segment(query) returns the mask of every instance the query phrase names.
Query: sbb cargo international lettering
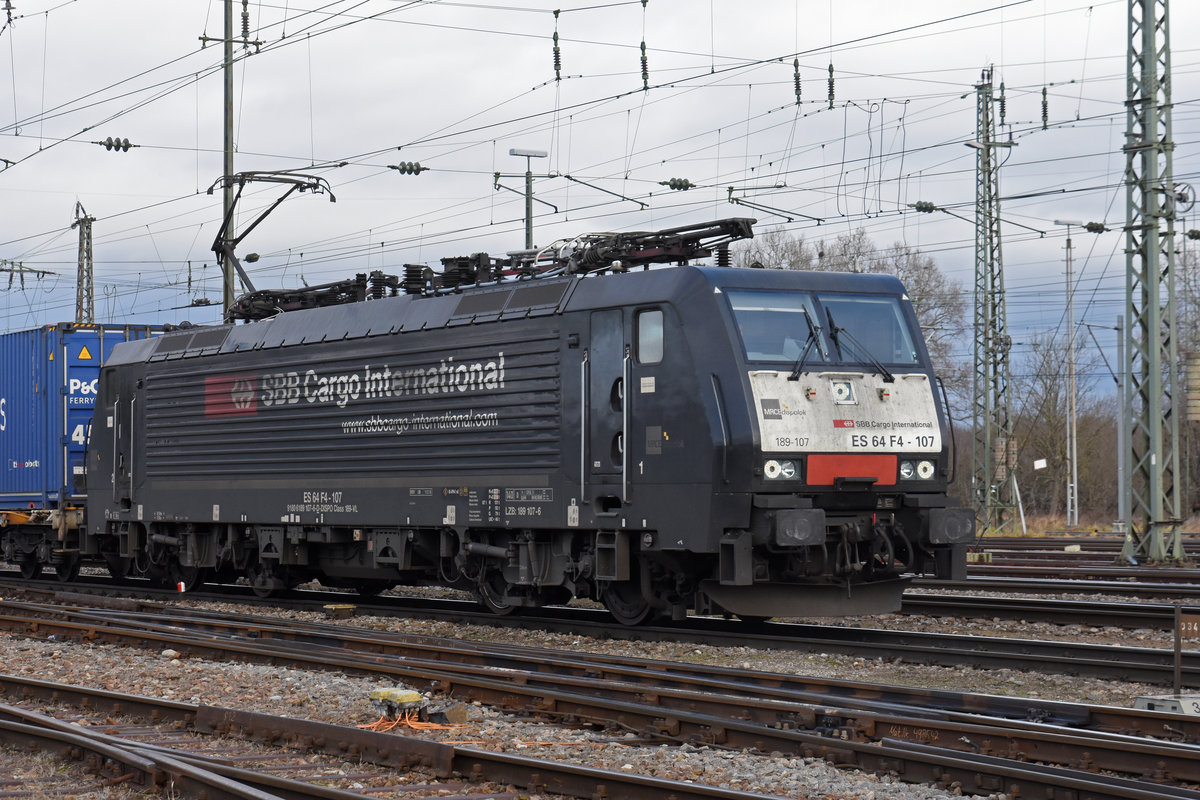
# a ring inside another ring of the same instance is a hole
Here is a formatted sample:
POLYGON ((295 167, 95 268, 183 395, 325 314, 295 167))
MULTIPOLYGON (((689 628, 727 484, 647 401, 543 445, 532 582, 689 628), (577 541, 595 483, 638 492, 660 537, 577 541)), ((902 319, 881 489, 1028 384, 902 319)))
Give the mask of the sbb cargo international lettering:
POLYGON ((261 377, 259 399, 264 407, 298 404, 301 400, 307 403, 333 403, 342 408, 352 401, 409 396, 491 391, 505 387, 505 355, 501 351, 494 360, 456 363, 454 357, 448 357, 427 368, 394 369, 388 365, 373 367, 368 363, 361 372, 338 373, 323 375, 311 369, 303 373, 293 372, 267 374, 261 377))

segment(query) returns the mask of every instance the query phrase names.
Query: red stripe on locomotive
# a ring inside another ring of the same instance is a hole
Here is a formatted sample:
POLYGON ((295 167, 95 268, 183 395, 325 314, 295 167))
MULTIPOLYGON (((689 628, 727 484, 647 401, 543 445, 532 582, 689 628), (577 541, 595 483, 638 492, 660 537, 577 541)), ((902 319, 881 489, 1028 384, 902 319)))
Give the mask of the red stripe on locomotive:
POLYGON ((812 485, 833 485, 836 478, 876 478, 876 485, 894 485, 896 481, 898 459, 896 455, 878 454, 814 454, 807 458, 807 484, 812 485))

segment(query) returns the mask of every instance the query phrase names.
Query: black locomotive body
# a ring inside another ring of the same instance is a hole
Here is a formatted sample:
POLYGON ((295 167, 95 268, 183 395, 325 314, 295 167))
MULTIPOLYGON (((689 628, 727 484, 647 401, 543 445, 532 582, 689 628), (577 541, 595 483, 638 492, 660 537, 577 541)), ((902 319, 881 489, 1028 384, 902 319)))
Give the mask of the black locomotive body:
POLYGON ((85 556, 104 557, 114 572, 134 571, 191 584, 206 574, 244 576, 264 594, 313 579, 370 593, 398 584, 445 584, 467 589, 496 612, 587 597, 600 600, 623 622, 720 610, 747 617, 870 613, 896 608, 906 573, 962 574, 974 518, 946 496, 952 466, 947 415, 912 309, 899 282, 889 276, 675 265, 641 272, 567 273, 290 312, 244 325, 196 328, 118 346, 101 371, 88 467, 88 521, 79 547, 85 556))

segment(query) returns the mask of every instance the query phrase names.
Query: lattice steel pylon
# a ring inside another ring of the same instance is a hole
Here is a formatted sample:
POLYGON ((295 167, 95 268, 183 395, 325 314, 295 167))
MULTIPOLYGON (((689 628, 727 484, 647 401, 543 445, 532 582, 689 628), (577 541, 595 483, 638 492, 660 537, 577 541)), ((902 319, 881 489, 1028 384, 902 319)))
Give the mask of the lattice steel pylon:
POLYGON ((77 285, 75 322, 79 324, 95 324, 94 305, 93 255, 92 244, 92 224, 96 219, 88 215, 78 200, 75 207, 76 220, 72 224, 72 228, 79 227, 79 235, 77 285))
POLYGON ((1128 379, 1123 411, 1129 421, 1122 446, 1131 457, 1121 491, 1127 496, 1130 516, 1122 558, 1155 562, 1184 559, 1180 533, 1179 452, 1179 421, 1173 401, 1178 365, 1175 335, 1174 194, 1172 167, 1169 24, 1167 0, 1128 0, 1129 45, 1127 66, 1126 197, 1126 312, 1130 321, 1127 329, 1124 368, 1128 379))
POLYGON ((999 204, 999 161, 996 150, 1013 144, 996 141, 992 71, 990 67, 983 71, 981 82, 976 85, 977 111, 977 138, 968 144, 977 150, 975 295, 974 300, 973 467, 972 487, 979 531, 1011 533, 1018 520, 1019 500, 1015 470, 1015 445, 1010 409, 1011 401, 1009 355, 1012 342, 1007 332, 1005 290, 1001 244, 999 204))

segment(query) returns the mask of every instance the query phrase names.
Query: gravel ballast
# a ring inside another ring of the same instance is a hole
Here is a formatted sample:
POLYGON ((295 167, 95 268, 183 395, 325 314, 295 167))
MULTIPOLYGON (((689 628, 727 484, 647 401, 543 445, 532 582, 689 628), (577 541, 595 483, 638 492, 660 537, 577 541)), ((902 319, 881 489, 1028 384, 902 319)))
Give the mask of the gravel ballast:
MULTIPOLYGON (((835 767, 822 761, 771 754, 758 755, 687 744, 676 746, 641 746, 633 732, 572 729, 515 717, 473 704, 465 728, 401 733, 465 745, 776 796, 828 800, 941 800, 959 793, 835 767)), ((203 703, 351 726, 369 723, 379 716, 367 700, 372 689, 396 684, 384 680, 242 663, 223 663, 119 646, 3 637, 0 641, 3 672, 193 703, 203 703)), ((1159 687, 1022 671, 940 667, 816 652, 770 651, 663 642, 603 640, 547 632, 475 626, 429 620, 358 617, 345 622, 355 627, 475 641, 498 641, 571 652, 582 651, 711 664, 800 675, 1128 707, 1137 696, 1165 692, 1159 687)), ((867 619, 847 619, 841 624, 902 629, 1165 646, 1163 632, 1129 631, 994 620, 983 621, 890 615, 867 619)), ((323 615, 292 612, 273 614, 256 609, 253 613, 328 623, 323 615)), ((241 611, 237 606, 181 600, 183 604, 229 612, 241 611)))

